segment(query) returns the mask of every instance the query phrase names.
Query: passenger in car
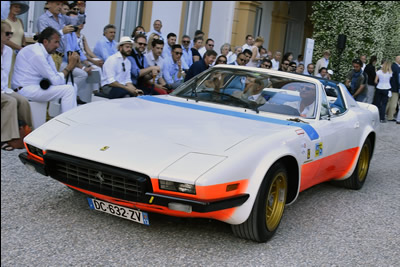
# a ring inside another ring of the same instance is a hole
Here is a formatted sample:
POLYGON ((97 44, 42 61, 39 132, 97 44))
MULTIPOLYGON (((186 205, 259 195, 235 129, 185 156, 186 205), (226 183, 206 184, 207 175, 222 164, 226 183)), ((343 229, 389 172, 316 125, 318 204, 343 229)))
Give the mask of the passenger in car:
POLYGON ((300 88, 300 101, 289 102, 285 102, 284 105, 290 106, 296 108, 299 112, 301 117, 309 118, 313 118, 314 116, 314 111, 316 96, 316 90, 314 86, 310 84, 306 84, 300 88))

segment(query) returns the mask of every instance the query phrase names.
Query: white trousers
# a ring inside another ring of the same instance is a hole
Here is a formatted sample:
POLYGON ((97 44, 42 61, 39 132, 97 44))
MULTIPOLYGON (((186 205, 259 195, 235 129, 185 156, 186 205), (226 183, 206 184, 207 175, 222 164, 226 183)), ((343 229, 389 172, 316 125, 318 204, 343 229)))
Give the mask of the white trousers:
POLYGON ((61 85, 51 86, 46 90, 41 89, 39 85, 32 85, 23 87, 18 93, 26 97, 27 99, 38 102, 42 102, 55 101, 61 98, 61 113, 65 112, 76 107, 77 107, 76 96, 76 89, 70 83, 65 85, 61 85))
MULTIPOLYGON (((81 100, 86 102, 90 102, 90 99, 92 91, 90 87, 89 89, 86 82, 86 80, 88 76, 87 72, 77 67, 73 69, 72 73, 74 81, 74 83, 77 87, 78 89, 77 94, 80 98, 81 100)), ((67 62, 63 62, 61 65, 60 70, 62 70, 67 66, 67 62)), ((71 80, 67 81, 71 83, 71 80)))

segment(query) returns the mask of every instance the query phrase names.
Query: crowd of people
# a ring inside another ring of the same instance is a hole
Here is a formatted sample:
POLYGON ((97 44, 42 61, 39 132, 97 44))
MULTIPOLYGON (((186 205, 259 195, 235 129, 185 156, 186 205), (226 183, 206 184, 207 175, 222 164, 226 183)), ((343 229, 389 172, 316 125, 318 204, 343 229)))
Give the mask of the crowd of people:
MULTIPOLYGON (((60 100, 62 113, 90 101, 92 90, 88 85, 88 79, 99 73, 98 85, 101 94, 109 99, 144 95, 153 95, 168 94, 184 82, 215 65, 224 64, 255 67, 295 73, 331 79, 332 72, 329 68, 330 51, 326 50, 316 64, 310 63, 305 67, 302 54, 295 59, 291 52, 270 51, 263 47, 264 37, 247 35, 243 45, 232 48, 230 43, 225 43, 217 50, 213 38, 204 39, 205 33, 198 29, 192 38, 186 34, 179 38, 175 33, 162 33, 162 21, 156 19, 153 24, 153 30, 147 32, 143 26, 138 26, 133 29, 131 36, 122 36, 118 43, 115 39, 117 28, 110 24, 106 25, 92 52, 82 31, 85 24, 85 1, 75 1, 71 4, 67 1, 47 1, 44 12, 35 23, 39 32, 36 36, 37 43, 26 46, 22 21, 16 16, 28 12, 29 6, 23 1, 2 1, 2 11, 4 2, 9 2, 9 11, 5 19, 2 12, 1 37, 2 65, 1 83, 2 97, 2 150, 13 150, 8 141, 18 137, 18 119, 32 126, 30 111, 28 100, 42 102, 60 100)), ((393 120, 398 105, 400 57, 398 55, 392 65, 388 59, 384 61, 377 72, 375 66, 377 62, 376 56, 371 57, 370 62, 366 65, 366 55, 352 61, 353 68, 347 76, 345 83, 353 97, 358 101, 372 103, 379 108, 381 122, 389 121, 393 120)))

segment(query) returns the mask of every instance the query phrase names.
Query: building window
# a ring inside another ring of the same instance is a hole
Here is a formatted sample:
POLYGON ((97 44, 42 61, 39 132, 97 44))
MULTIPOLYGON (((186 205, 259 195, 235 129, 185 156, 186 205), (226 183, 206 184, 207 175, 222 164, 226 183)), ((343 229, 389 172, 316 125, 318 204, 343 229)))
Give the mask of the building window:
POLYGON ((262 11, 263 11, 261 7, 257 7, 256 10, 254 26, 254 30, 253 35, 255 39, 258 36, 260 36, 260 32, 262 19, 262 11))
POLYGON ((195 31, 201 29, 203 17, 204 9, 204 1, 188 1, 186 7, 184 23, 184 34, 188 35, 192 37, 194 36, 195 31))
MULTIPOLYGON (((143 6, 143 1, 117 1, 116 15, 115 20, 115 25, 117 29, 115 40, 120 40, 120 37, 125 36, 131 36, 132 33, 135 27, 141 24, 142 17, 141 17, 143 6)), ((150 29, 145 29, 148 30, 150 29)))
POLYGON ((44 7, 46 3, 46 1, 29 1, 29 8, 28 12, 18 16, 17 17, 21 19, 23 23, 24 27, 25 37, 30 37, 38 33, 37 22, 39 18, 44 12, 44 7))

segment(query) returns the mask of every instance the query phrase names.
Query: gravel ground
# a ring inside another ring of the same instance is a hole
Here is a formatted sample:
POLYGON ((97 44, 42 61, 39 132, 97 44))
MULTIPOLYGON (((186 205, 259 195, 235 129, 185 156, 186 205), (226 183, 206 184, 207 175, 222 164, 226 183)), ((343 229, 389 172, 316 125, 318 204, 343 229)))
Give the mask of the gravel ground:
POLYGON ((224 266, 399 266, 400 258, 400 175, 400 125, 390 122, 382 125, 376 149, 364 187, 357 192, 325 184, 318 185, 303 192, 294 204, 287 207, 278 232, 268 243, 260 244, 234 237, 228 224, 216 221, 201 219, 178 219, 150 213, 150 226, 146 226, 103 213, 90 210, 84 196, 72 191, 53 179, 31 172, 23 166, 17 157, 23 150, 9 152, 1 151, 1 266, 224 266))

